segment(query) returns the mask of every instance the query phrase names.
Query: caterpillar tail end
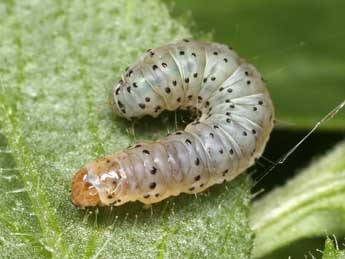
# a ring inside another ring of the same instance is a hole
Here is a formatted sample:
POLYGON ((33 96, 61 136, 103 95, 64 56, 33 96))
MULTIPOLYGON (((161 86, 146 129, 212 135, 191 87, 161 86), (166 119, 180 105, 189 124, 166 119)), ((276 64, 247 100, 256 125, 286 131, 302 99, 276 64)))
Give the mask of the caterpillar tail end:
POLYGON ((83 209, 89 207, 93 207, 98 205, 101 203, 100 198, 98 193, 95 189, 89 182, 85 181, 85 177, 86 177, 88 172, 86 168, 84 168, 80 170, 74 175, 72 182, 71 191, 71 200, 73 204, 75 206, 83 209))

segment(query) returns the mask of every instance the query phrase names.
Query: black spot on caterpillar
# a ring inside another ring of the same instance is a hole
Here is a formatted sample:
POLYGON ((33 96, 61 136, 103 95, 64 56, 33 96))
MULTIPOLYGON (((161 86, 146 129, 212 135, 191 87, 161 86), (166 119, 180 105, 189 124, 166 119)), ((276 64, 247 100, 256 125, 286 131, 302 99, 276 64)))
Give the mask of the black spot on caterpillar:
POLYGON ((215 184, 233 179, 254 163, 255 159, 261 155, 273 127, 274 111, 271 99, 260 74, 253 65, 247 63, 232 49, 217 43, 193 41, 182 41, 175 44, 170 44, 151 50, 143 55, 137 63, 131 66, 113 90, 113 108, 117 114, 128 119, 149 115, 156 117, 164 110, 188 109, 192 107, 202 115, 196 122, 188 124, 185 131, 172 134, 155 142, 138 144, 133 147, 87 164, 74 176, 72 183, 72 203, 81 208, 100 205, 120 205, 127 202, 138 200, 146 204, 158 202, 172 195, 200 192, 215 184))

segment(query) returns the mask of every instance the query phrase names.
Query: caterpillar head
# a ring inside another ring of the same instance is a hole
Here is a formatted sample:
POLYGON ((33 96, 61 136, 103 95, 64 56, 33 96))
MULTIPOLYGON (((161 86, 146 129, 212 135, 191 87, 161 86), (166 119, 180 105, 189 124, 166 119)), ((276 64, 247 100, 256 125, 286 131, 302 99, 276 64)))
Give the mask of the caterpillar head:
POLYGON ((105 157, 90 163, 76 173, 73 178, 71 190, 71 200, 74 205, 81 208, 109 205, 116 202, 117 198, 116 192, 117 188, 120 184, 119 180, 118 168, 118 164, 111 159, 107 157, 105 157))
POLYGON ((94 187, 92 184, 84 180, 87 176, 88 172, 86 168, 84 168, 80 170, 74 175, 72 182, 71 195, 71 200, 74 205, 81 208, 97 206, 100 202, 100 198, 98 192, 94 187))

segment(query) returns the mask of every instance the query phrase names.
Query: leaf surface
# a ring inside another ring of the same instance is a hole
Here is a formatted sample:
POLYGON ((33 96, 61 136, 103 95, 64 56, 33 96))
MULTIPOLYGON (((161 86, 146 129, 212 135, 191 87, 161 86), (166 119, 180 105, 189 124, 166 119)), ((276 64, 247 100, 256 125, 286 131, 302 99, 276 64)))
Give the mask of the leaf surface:
POLYGON ((146 117, 135 126, 115 116, 107 103, 113 86, 126 66, 136 61, 140 54, 149 48, 191 36, 189 30, 170 17, 167 8, 158 1, 112 0, 98 1, 57 1, 49 0, 41 1, 30 0, 26 1, 1 1, 0 6, 0 165, 0 227, 0 254, 2 258, 207 258, 251 257, 252 233, 249 227, 248 213, 250 181, 248 177, 244 176, 228 184, 215 187, 199 196, 183 195, 159 203, 146 211, 140 203, 132 203, 121 207, 82 211, 72 207, 68 192, 73 174, 86 163, 100 156, 113 153, 124 148, 135 140, 156 139, 174 128, 174 118, 166 114, 155 120, 146 117))
POLYGON ((283 186, 278 188, 253 204, 251 216, 251 225, 256 234, 254 250, 254 255, 256 258, 263 257, 277 249, 287 245, 297 240, 309 237, 316 237, 334 234, 340 236, 345 234, 345 207, 344 203, 345 195, 345 142, 341 142, 330 152, 320 159, 318 159, 307 168, 303 170, 300 174, 283 186))
POLYGON ((325 259, 341 259, 345 258, 345 251, 343 250, 339 250, 334 246, 333 241, 329 238, 327 238, 325 242, 325 246, 323 256, 322 258, 325 259))

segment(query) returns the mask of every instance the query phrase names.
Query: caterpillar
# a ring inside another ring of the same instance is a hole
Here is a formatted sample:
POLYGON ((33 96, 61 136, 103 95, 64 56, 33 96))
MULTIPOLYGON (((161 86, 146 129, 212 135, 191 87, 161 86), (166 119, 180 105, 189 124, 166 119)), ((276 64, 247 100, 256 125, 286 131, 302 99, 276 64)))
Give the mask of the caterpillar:
POLYGON ((232 180, 252 165, 262 153, 273 127, 274 109, 269 93, 260 74, 253 65, 249 64, 236 53, 232 48, 218 43, 184 40, 149 50, 137 62, 126 70, 118 84, 114 87, 112 95, 112 105, 115 112, 120 116, 130 120, 137 119, 147 115, 156 117, 164 110, 173 111, 179 109, 196 111, 199 115, 198 119, 187 125, 184 131, 178 131, 154 142, 138 143, 132 147, 89 163, 75 174, 72 181, 71 198, 73 205, 82 208, 96 206, 121 205, 130 201, 139 201, 145 204, 155 203, 172 196, 176 196, 182 193, 194 194, 203 191, 213 185, 232 180))

